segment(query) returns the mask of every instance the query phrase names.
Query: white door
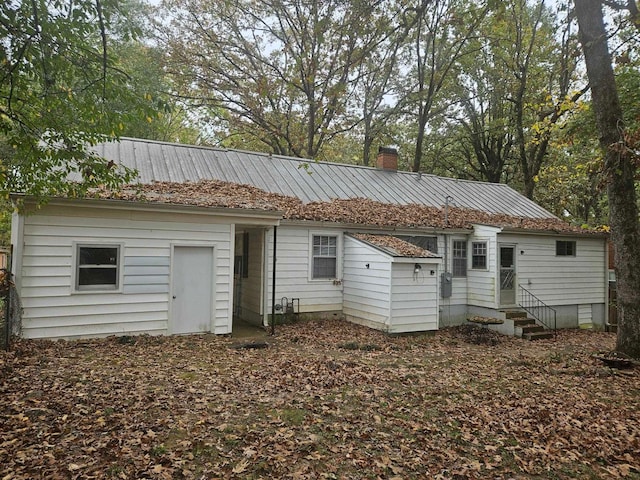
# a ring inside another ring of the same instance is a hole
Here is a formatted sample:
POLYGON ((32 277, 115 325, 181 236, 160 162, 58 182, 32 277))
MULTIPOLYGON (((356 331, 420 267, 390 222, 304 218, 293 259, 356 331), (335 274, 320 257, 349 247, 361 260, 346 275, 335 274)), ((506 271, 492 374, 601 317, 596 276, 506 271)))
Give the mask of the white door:
POLYGON ((212 330, 214 272, 213 263, 213 247, 207 246, 175 246, 173 254, 172 286, 171 333, 178 334, 208 332, 212 330))

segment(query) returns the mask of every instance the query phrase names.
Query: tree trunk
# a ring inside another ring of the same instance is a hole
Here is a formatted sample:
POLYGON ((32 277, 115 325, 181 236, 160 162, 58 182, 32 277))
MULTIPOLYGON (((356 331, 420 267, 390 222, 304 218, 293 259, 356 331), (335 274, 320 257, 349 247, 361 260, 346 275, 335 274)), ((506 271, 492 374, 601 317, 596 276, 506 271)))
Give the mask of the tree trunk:
POLYGON ((575 0, 574 4, 579 26, 580 39, 584 53, 593 101, 593 108, 600 137, 600 145, 605 153, 605 171, 607 178, 607 190, 609 201, 609 216, 616 261, 617 294, 619 315, 618 319, 617 350, 635 358, 640 358, 640 234, 634 180, 635 172, 631 150, 626 146, 622 110, 619 101, 611 59, 607 43, 607 33, 604 26, 601 0, 575 0))

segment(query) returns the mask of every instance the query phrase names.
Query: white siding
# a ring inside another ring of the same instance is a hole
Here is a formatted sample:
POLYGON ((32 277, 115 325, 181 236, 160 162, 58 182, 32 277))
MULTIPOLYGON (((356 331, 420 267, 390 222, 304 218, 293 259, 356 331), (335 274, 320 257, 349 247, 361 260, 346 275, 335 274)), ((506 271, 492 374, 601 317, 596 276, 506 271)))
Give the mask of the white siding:
POLYGON ((400 333, 417 331, 438 330, 438 271, 437 264, 427 264, 423 258, 418 261, 423 266, 418 274, 414 274, 414 263, 394 263, 392 268, 391 305, 391 324, 389 329, 390 333, 400 333), (433 270, 434 274, 429 273, 433 270))
POLYGON ((474 228, 474 234, 469 238, 468 249, 467 290, 468 305, 490 308, 497 308, 497 282, 496 278, 497 274, 497 246, 496 235, 500 230, 499 228, 477 225, 474 228), (471 268, 472 252, 472 242, 481 242, 484 241, 487 243, 487 270, 475 270, 471 268))
POLYGON ((383 330, 389 330, 389 317, 391 305, 390 295, 391 269, 391 257, 369 246, 350 237, 346 236, 344 240, 344 303, 343 312, 350 320, 383 330))
MULTIPOLYGON (((342 311, 342 286, 340 281, 336 282, 332 279, 313 280, 310 273, 311 249, 310 251, 311 233, 326 235, 336 235, 338 239, 337 258, 337 281, 342 279, 341 263, 342 259, 342 230, 333 228, 318 229, 293 226, 277 227, 276 303, 280 303, 281 297, 300 299, 300 311, 304 313, 338 311, 342 311)), ((266 293, 267 314, 271 314, 273 266, 273 228, 268 232, 266 273, 268 285, 266 293)))
POLYGON ((169 319, 168 314, 171 243, 205 243, 214 245, 216 270, 215 299, 215 333, 227 333, 230 310, 230 264, 232 226, 204 215, 142 212, 103 209, 48 206, 24 218, 23 254, 19 274, 21 284, 20 293, 23 306, 22 332, 26 338, 55 337, 84 337, 140 333, 163 334, 167 332, 169 319), (120 291, 103 293, 75 292, 73 285, 73 243, 117 243, 123 245, 122 286, 120 291))
POLYGON ((525 235, 499 234, 499 242, 516 244, 516 263, 517 281, 548 305, 571 305, 604 303, 606 294, 605 281, 605 240, 601 238, 567 237, 544 235, 525 235), (556 240, 565 240, 576 241, 576 256, 556 256, 556 240))

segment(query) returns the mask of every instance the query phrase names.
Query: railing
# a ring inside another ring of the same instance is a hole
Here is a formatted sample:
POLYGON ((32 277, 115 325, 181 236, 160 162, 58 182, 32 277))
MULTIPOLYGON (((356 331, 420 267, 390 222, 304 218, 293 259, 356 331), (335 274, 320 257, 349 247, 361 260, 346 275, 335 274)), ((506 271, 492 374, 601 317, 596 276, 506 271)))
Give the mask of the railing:
POLYGON ((556 334, 557 324, 557 311, 544 303, 532 293, 521 285, 519 285, 520 293, 520 307, 522 308, 531 315, 544 326, 549 329, 552 329, 556 334))

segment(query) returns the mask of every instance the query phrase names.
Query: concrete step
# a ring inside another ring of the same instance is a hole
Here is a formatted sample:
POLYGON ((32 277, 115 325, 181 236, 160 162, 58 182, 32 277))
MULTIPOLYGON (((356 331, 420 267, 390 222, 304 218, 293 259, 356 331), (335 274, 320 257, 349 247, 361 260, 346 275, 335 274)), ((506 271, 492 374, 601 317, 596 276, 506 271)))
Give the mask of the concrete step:
POLYGON ((543 326, 535 324, 528 324, 526 325, 521 326, 522 333, 523 335, 529 333, 542 332, 546 330, 543 326))
POLYGON ((512 310, 508 311, 504 311, 506 319, 512 319, 525 318, 527 317, 527 313, 523 311, 519 310, 512 310))
POLYGON ((554 336, 553 332, 546 330, 545 331, 535 332, 534 332, 523 334, 523 338, 524 338, 530 341, 553 338, 554 336))
POLYGON ((534 319, 528 318, 514 318, 512 320, 515 327, 521 327, 529 325, 536 325, 536 323, 534 319))

